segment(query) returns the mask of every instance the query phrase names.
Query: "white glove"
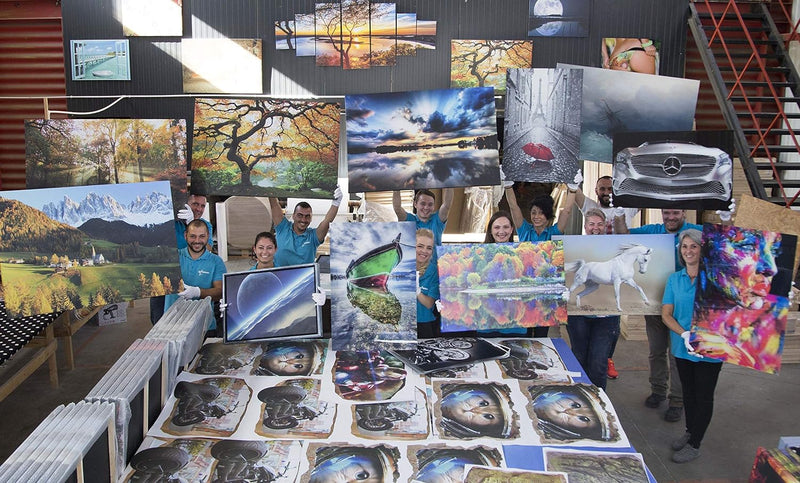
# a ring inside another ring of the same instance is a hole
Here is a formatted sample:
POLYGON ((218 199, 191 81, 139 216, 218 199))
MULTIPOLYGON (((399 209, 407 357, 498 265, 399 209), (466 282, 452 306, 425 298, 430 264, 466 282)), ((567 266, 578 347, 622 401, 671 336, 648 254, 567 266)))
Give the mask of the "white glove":
POLYGON ((716 214, 720 217, 721 221, 726 223, 730 221, 736 209, 736 204, 735 199, 732 198, 731 202, 728 207, 728 210, 716 210, 716 214))
POLYGON ((696 353, 694 347, 690 344, 689 340, 691 335, 689 331, 685 331, 680 334, 683 340, 685 347, 691 356, 692 355, 698 357, 702 357, 701 355, 696 353))
POLYGON ((219 305, 219 309, 221 314, 224 314, 226 310, 228 305, 223 297, 220 301, 219 305))
POLYGON ((316 292, 312 294, 312 298, 314 302, 317 306, 322 306, 325 304, 326 300, 326 291, 324 288, 320 287, 316 292))
POLYGON ((437 310, 437 311, 442 312, 443 308, 443 304, 440 299, 439 301, 438 298, 435 302, 435 306, 437 310))
POLYGON ((507 189, 513 187, 514 181, 510 180, 506 180, 506 176, 501 167, 500 169, 500 179, 503 189, 507 189))
POLYGON ((338 185, 337 186, 334 192, 334 197, 332 202, 332 206, 334 206, 339 207, 342 201, 343 197, 343 193, 338 185))
POLYGON ((565 290, 562 294, 562 300, 566 302, 568 302, 570 298, 571 293, 569 290, 565 290))
POLYGON ((795 283, 793 280, 791 284, 790 290, 787 297, 790 304, 793 303, 797 290, 795 287, 795 283))
POLYGON ((568 183, 566 184, 567 188, 571 191, 577 191, 583 179, 582 173, 580 169, 578 169, 577 173, 576 173, 572 183, 568 183))
POLYGON ((199 287, 193 286, 188 285, 184 284, 184 290, 178 293, 178 296, 185 299, 199 299, 201 295, 201 291, 199 287))
POLYGON ((613 218, 619 217, 623 217, 624 218, 626 214, 625 209, 621 207, 615 207, 612 212, 613 218))
POLYGON ((177 218, 183 220, 185 224, 189 224, 190 222, 194 220, 194 215, 189 205, 186 204, 184 209, 178 210, 177 218))

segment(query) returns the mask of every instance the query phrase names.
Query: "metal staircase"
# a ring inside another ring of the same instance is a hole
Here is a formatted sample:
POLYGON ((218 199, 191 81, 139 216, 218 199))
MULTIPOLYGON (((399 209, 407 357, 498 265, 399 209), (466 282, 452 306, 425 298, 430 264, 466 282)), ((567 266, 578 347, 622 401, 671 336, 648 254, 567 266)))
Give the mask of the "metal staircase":
POLYGON ((737 151, 753 196, 787 206, 800 206, 800 92, 800 76, 789 58, 788 41, 797 38, 798 24, 791 24, 791 1, 773 1, 757 2, 694 0, 690 5, 689 25, 726 124, 733 131, 737 151))

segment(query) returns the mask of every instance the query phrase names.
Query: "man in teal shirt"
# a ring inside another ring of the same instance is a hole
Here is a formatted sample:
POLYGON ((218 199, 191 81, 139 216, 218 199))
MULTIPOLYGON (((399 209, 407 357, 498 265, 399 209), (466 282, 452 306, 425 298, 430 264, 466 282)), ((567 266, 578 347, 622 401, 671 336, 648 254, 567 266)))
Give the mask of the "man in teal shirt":
POLYGON ((337 185, 331 205, 325 217, 316 228, 309 228, 312 218, 312 208, 307 202, 301 201, 294 208, 291 223, 287 220, 278 199, 273 197, 269 198, 272 217, 278 247, 274 257, 274 267, 281 267, 315 262, 317 248, 322 244, 329 230, 330 223, 334 220, 344 195, 337 185))

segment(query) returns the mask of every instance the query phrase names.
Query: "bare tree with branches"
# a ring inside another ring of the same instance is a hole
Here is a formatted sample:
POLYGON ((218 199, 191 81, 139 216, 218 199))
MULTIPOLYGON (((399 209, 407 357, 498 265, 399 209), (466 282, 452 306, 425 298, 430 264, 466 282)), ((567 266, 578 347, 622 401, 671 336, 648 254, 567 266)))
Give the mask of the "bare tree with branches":
POLYGON ((461 52, 453 55, 451 61, 453 65, 461 65, 476 79, 478 87, 484 87, 487 78, 493 74, 497 74, 509 66, 523 65, 531 63, 530 51, 523 48, 528 41, 469 40, 461 42, 460 48, 461 52), (507 60, 499 62, 496 60, 498 56, 507 60), (523 51, 528 54, 527 58, 522 55, 523 51))

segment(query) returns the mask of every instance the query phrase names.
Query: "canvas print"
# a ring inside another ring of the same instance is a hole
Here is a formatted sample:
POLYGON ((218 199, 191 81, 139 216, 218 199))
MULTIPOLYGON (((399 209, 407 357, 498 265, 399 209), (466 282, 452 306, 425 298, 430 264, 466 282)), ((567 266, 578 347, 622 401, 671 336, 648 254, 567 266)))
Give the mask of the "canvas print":
POLYGON ((443 338, 419 340, 417 344, 408 348, 389 348, 390 351, 419 373, 430 374, 454 367, 507 357, 509 352, 506 347, 500 346, 484 339, 462 337, 460 338, 443 338))
POLYGON ((613 481, 619 483, 641 483, 649 481, 641 453, 633 453, 604 452, 598 451, 593 452, 545 448, 543 450, 546 470, 567 473, 570 483, 591 483, 599 481, 613 481))
POLYGON ((396 47, 398 55, 415 56, 417 48, 416 41, 417 29, 417 17, 416 13, 398 13, 396 14, 397 28, 397 45, 396 47))
POLYGON ((416 241, 415 224, 411 222, 389 223, 335 223, 330 226, 331 252, 332 349, 337 350, 361 350, 376 347, 391 340, 416 341, 416 241))
POLYGON ((602 235, 590 236, 572 235, 562 237, 565 256, 566 283, 569 288, 568 313, 575 315, 661 314, 661 301, 667 279, 675 270, 675 236, 670 234, 660 235, 602 235))
POLYGON ((322 322, 321 309, 312 298, 312 294, 316 293, 318 284, 318 272, 315 264, 223 274, 223 296, 226 302, 224 313, 224 342, 265 340, 266 339, 284 339, 322 336, 322 322))
POLYGON ((183 67, 183 93, 225 93, 258 94, 263 93, 262 78, 262 39, 196 38, 183 38, 181 42, 181 63, 183 67))
POLYGON ((295 55, 298 57, 314 57, 316 54, 315 29, 315 18, 313 13, 308 14, 295 14, 294 20, 295 30, 295 40, 296 50, 295 55))
POLYGON ((580 146, 582 70, 576 69, 508 69, 506 106, 504 124, 503 169, 506 179, 516 181, 572 183, 579 166, 578 160, 580 146))
POLYGON ((307 448, 306 455, 310 469, 301 477, 301 481, 313 483, 333 482, 343 480, 342 476, 357 475, 351 479, 355 481, 364 480, 385 483, 395 483, 402 481, 398 467, 401 459, 400 451, 396 447, 386 444, 371 446, 350 445, 346 443, 310 443, 307 448))
POLYGON ((430 432, 426 400, 423 390, 417 389, 415 393, 415 400, 408 401, 387 402, 355 405, 351 407, 353 417, 352 434, 357 437, 368 439, 406 440, 417 440, 426 439, 430 432))
POLYGON ((3 260, 0 264, 7 311, 12 318, 79 308, 103 306, 112 303, 178 292, 181 275, 177 255, 172 203, 168 181, 5 191, 0 191, 0 225, 4 227, 0 248, 3 260))
POLYGON ((171 399, 159 420, 166 414, 166 418, 159 427, 162 433, 185 436, 189 435, 200 436, 225 437, 231 436, 238 428, 252 392, 243 379, 227 377, 212 377, 196 380, 181 380, 175 386, 171 399))
POLYGON ((159 481, 175 481, 214 482, 235 479, 242 481, 266 481, 280 483, 290 483, 296 480, 299 466, 298 462, 302 455, 300 441, 207 439, 202 438, 160 439, 148 437, 144 441, 138 452, 133 456, 123 481, 128 482, 146 481, 156 476, 159 481))
POLYGON ((769 373, 776 373, 780 370, 783 342, 789 305, 788 294, 791 288, 794 254, 797 242, 797 236, 767 231, 740 228, 733 226, 705 224, 703 232, 703 242, 690 341, 700 355, 769 373))
POLYGON ((192 150, 192 186, 203 186, 205 194, 223 196, 234 195, 314 198, 331 198, 336 187, 339 151, 339 107, 337 103, 279 99, 242 99, 198 98, 195 102, 195 114, 192 150))
POLYGON ((565 375, 567 368, 560 356, 549 340, 543 341, 532 339, 519 338, 515 339, 506 339, 499 342, 510 349, 509 357, 497 361, 501 368, 503 378, 522 380, 535 380, 539 381, 550 378, 551 374, 562 374, 567 378, 566 382, 569 382, 569 377, 565 375))
POLYGON ((276 50, 295 50, 295 20, 281 20, 274 23, 275 27, 274 31, 275 37, 275 46, 276 50))
POLYGON ((558 472, 528 471, 529 470, 495 468, 476 465, 466 465, 463 482, 466 483, 511 483, 523 482, 532 483, 568 483, 568 477, 566 473, 558 472))
POLYGON ((615 134, 613 142, 613 177, 612 190, 614 206, 644 208, 660 208, 702 210, 727 210, 733 195, 733 159, 736 158, 732 131, 688 131, 684 132, 632 132, 615 134))
POLYGON ((339 3, 316 3, 314 16, 315 26, 315 57, 317 66, 342 67, 342 51, 341 47, 342 37, 341 19, 342 21, 341 6, 339 3))
POLYGON ((36 119, 25 121, 26 159, 26 185, 27 189, 102 184, 113 184, 165 180, 169 180, 175 211, 183 209, 187 201, 186 121, 181 119, 36 119))
POLYGON ((285 380, 274 386, 264 388, 257 392, 257 399, 261 402, 260 409, 261 417, 255 429, 256 433, 267 438, 287 438, 324 439, 330 436, 336 419, 337 405, 320 399, 321 389, 321 383, 320 379, 305 378, 285 380))
POLYGON ((590 17, 592 6, 592 0, 529 0, 528 37, 584 37, 588 35, 590 17))
POLYGON ((464 471, 467 465, 478 465, 490 467, 501 467, 503 463, 502 453, 498 448, 482 445, 466 447, 459 447, 434 443, 425 445, 409 445, 407 450, 413 473, 413 481, 428 482, 458 482, 463 481, 464 471))
POLYGON ((524 40, 455 40, 451 41, 451 88, 494 86, 496 94, 501 95, 506 93, 506 71, 510 68, 530 68, 532 63, 533 47, 533 42, 524 40))
POLYGON ((528 399, 527 410, 543 445, 578 444, 582 446, 601 446, 606 445, 627 446, 627 440, 621 436, 621 428, 608 397, 593 385, 581 384, 564 385, 558 384, 537 385, 528 383, 520 386, 528 399))
MULTIPOLYGON (((740 227, 778 232, 800 236, 800 214, 792 210, 786 210, 784 206, 777 205, 764 200, 759 199, 747 194, 742 194, 738 200, 735 216, 735 225, 740 227)), ((800 264, 800 250, 795 250, 793 281, 797 272, 797 268, 800 264)))
POLYGON ((577 66, 558 63, 557 68, 583 68, 583 82, 581 106, 581 146, 579 158, 608 163, 612 162, 613 136, 622 132, 691 131, 693 127, 699 84, 697 80, 643 74, 577 66))
POLYGON ((336 393, 342 398, 349 401, 385 401, 391 399, 405 386, 408 373, 402 361, 386 351, 371 350, 369 351, 337 351, 334 367, 333 379, 336 393))
POLYGON ((327 341, 301 340, 271 342, 264 344, 262 352, 255 363, 255 367, 250 374, 260 376, 301 376, 320 375, 325 362, 327 347, 327 341))
POLYGON ((71 80, 76 81, 100 81, 131 80, 129 48, 129 42, 126 38, 118 40, 70 40, 71 80))
POLYGON ((392 66, 396 64, 396 58, 398 54, 397 45, 397 12, 395 3, 372 3, 370 7, 370 66, 392 66))
POLYGON ((197 374, 208 375, 245 376, 253 369, 253 363, 262 349, 259 343, 241 343, 225 344, 221 342, 205 343, 200 349, 190 371, 197 374))
POLYGON ((415 41, 417 49, 431 50, 435 49, 436 45, 437 21, 433 20, 425 20, 417 18, 416 27, 416 37, 415 41))
POLYGON ((527 242, 517 243, 462 245, 446 245, 437 247, 441 300, 441 331, 445 332, 522 327, 554 326, 566 322, 567 310, 564 296, 566 289, 564 274, 564 253, 561 241, 548 241, 536 243, 527 242))
POLYGON ((337 47, 341 54, 343 69, 370 69, 370 7, 369 0, 343 0, 341 4, 341 42, 337 47))
POLYGON ((601 52, 602 68, 607 69, 648 74, 657 74, 660 60, 660 42, 647 38, 603 38, 601 52))
POLYGON ((352 192, 487 185, 497 185, 499 181, 499 165, 494 93, 491 87, 480 88, 450 89, 346 96, 347 139, 349 186, 352 192))
POLYGON ((183 35, 182 0, 121 0, 121 13, 120 17, 125 36, 174 36, 179 37, 183 35))
POLYGON ((491 382, 443 381, 433 381, 433 390, 437 398, 434 404, 434 419, 438 435, 442 439, 471 440, 477 438, 513 439, 520 437, 519 416, 513 407, 510 388, 504 384, 491 382))

